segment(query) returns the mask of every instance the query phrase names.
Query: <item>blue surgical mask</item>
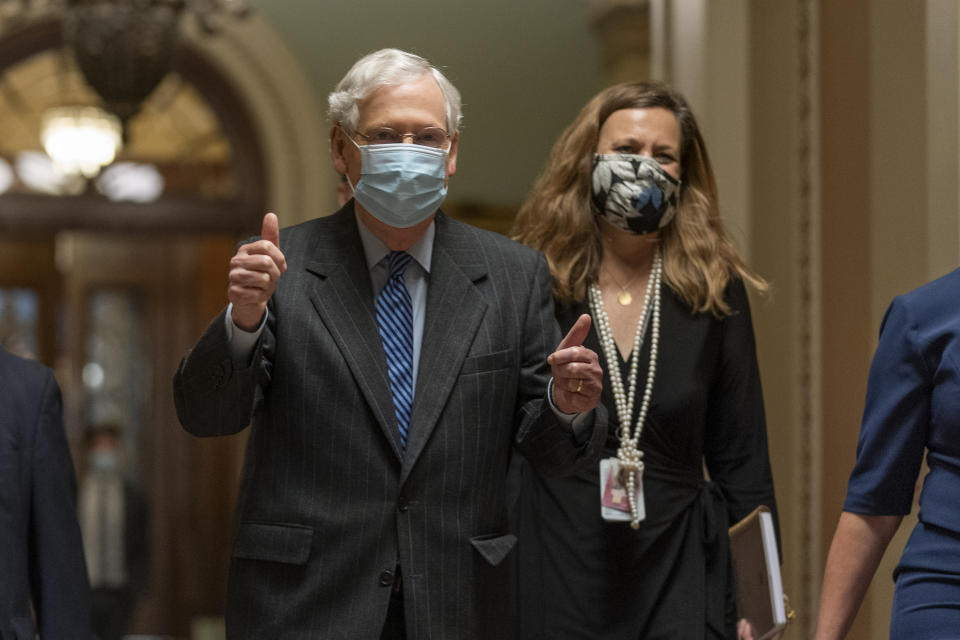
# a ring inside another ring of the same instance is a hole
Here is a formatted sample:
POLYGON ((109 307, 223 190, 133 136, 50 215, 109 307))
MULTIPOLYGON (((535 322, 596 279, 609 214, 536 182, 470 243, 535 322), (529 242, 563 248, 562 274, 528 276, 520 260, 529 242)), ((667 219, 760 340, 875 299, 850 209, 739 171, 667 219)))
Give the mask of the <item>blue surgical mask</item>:
POLYGON ((361 153, 361 178, 353 188, 356 200, 377 219, 390 226, 398 228, 409 228, 425 220, 437 210, 448 192, 445 182, 447 151, 415 144, 398 143, 358 146, 361 153))

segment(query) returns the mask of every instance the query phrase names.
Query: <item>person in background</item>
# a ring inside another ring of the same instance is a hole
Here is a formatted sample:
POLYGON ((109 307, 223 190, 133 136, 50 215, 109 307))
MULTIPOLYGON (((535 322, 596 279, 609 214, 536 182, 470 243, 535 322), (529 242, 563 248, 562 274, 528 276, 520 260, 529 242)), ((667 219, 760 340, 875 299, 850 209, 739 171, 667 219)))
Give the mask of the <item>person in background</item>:
POLYGON ((461 96, 445 76, 420 56, 386 48, 359 59, 330 95, 331 153, 335 169, 346 177, 354 195, 337 213, 279 231, 275 214, 265 216, 261 239, 241 246, 231 262, 227 306, 181 363, 173 384, 179 420, 191 434, 209 436, 237 433, 252 423, 239 502, 226 619, 229 638, 404 638, 456 640, 508 639, 511 628, 508 557, 517 538, 508 529, 505 486, 508 463, 515 443, 541 470, 563 474, 592 463, 606 432, 605 414, 599 410, 601 373, 596 354, 580 345, 590 322, 585 316, 563 340, 554 317, 549 272, 544 257, 501 236, 452 220, 439 211, 458 157, 461 96))
POLYGON ((0 638, 22 640, 89 640, 91 636, 89 607, 90 597, 80 531, 76 514, 76 489, 73 465, 64 430, 60 390, 51 370, 36 361, 21 359, 0 346, 0 515, 0 638))
POLYGON ((714 175, 694 116, 682 95, 660 83, 627 83, 609 87, 592 98, 555 144, 546 167, 517 215, 514 238, 547 254, 561 328, 569 328, 581 314, 590 313, 594 321, 584 345, 599 352, 604 373, 602 401, 612 418, 601 462, 567 478, 549 477, 523 464, 517 465, 520 491, 516 508, 522 638, 632 640, 660 638, 730 638, 738 635, 729 564, 727 528, 762 504, 776 510, 755 344, 746 288, 764 291, 767 284, 746 266, 725 234, 720 217, 714 175))
POLYGON ((929 470, 923 481, 918 519, 893 575, 895 586, 889 638, 908 640, 960 637, 960 508, 957 503, 960 485, 960 268, 891 301, 881 326, 879 341, 871 365, 855 463, 849 480, 846 498, 826 562, 815 640, 845 638, 884 552, 913 503, 914 493, 925 452, 929 470))
POLYGON ((92 594, 92 625, 98 640, 120 640, 129 630, 130 621, 141 593, 146 583, 148 559, 148 511, 144 493, 126 476, 123 463, 122 432, 117 425, 105 424, 89 428, 84 438, 86 467, 80 483, 78 514, 84 541, 84 548, 92 594))

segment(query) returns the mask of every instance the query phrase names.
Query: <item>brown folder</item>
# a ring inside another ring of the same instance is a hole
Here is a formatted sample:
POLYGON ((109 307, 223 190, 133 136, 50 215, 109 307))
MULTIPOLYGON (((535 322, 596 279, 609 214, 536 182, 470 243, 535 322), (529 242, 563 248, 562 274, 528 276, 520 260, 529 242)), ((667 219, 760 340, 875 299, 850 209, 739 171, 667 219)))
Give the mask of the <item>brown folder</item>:
POLYGON ((779 638, 788 621, 780 572, 778 549, 772 515, 767 507, 762 505, 729 529, 731 556, 735 582, 739 637, 755 640, 771 640, 779 638))

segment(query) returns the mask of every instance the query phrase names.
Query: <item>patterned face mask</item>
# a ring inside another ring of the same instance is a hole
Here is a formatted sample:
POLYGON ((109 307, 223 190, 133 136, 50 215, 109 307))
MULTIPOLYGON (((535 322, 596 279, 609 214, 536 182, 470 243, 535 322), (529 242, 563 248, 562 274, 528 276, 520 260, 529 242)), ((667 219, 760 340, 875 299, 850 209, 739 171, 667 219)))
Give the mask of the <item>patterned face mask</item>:
POLYGON ((617 228, 637 234, 651 233, 667 225, 675 216, 678 205, 681 182, 670 175, 652 157, 630 154, 595 154, 593 166, 592 206, 595 213, 617 228))

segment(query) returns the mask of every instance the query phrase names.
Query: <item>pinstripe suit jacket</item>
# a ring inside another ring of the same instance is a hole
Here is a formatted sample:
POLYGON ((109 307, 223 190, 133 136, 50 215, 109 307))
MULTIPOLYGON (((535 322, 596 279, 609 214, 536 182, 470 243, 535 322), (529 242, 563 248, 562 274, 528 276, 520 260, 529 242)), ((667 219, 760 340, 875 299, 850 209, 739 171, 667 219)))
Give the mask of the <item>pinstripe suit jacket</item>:
POLYGON ((205 436, 235 433, 252 423, 244 469, 230 579, 227 620, 229 638, 378 638, 386 615, 395 565, 401 565, 408 638, 443 640, 510 637, 508 563, 503 562, 517 540, 508 530, 504 482, 513 443, 544 473, 570 472, 594 461, 606 434, 606 414, 596 414, 591 436, 579 445, 550 409, 544 397, 549 373, 545 360, 561 339, 553 314, 549 273, 543 256, 501 237, 438 215, 415 400, 406 451, 401 451, 383 351, 378 337, 370 279, 351 203, 337 214, 282 230, 279 241, 289 264, 270 302, 269 320, 249 365, 232 363, 222 315, 216 318, 194 349, 184 359, 174 381, 178 417, 188 432, 205 436))

